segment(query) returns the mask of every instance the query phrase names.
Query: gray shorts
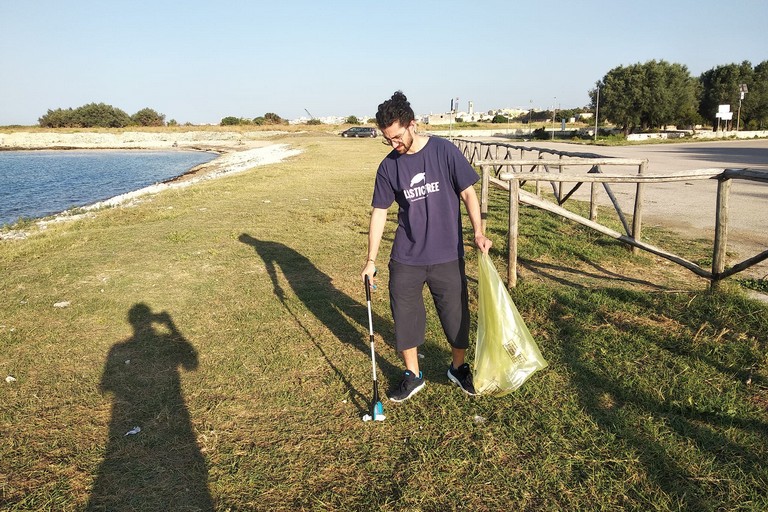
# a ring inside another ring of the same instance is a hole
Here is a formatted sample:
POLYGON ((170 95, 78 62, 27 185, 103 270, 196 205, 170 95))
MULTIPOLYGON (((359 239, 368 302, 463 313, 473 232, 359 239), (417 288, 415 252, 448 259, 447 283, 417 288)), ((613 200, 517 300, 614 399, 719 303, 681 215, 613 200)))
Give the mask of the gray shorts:
POLYGON ((437 265, 416 266, 408 265, 391 260, 389 264, 389 282, 390 304, 393 316, 396 348, 400 351, 419 346, 425 342, 426 312, 423 295, 423 287, 426 282, 432 296, 440 322, 449 344, 454 348, 465 349, 469 346, 469 333, 470 319, 469 315, 467 283, 464 260, 460 259, 451 262, 437 265))

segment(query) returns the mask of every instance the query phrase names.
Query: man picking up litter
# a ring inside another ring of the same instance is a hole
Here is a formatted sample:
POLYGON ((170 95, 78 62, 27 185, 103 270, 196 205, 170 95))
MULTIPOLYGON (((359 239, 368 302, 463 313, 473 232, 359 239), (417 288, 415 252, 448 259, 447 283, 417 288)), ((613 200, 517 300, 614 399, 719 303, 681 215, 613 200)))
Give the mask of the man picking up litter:
POLYGON ((390 304, 394 321, 396 349, 402 354, 406 369, 400 386, 388 394, 391 401, 401 402, 411 397, 424 387, 425 382, 418 361, 418 347, 425 342, 426 311, 422 293, 425 283, 429 288, 446 338, 452 349, 452 360, 447 372, 448 378, 469 395, 475 394, 470 367, 465 361, 470 325, 461 220, 460 199, 464 204, 474 231, 474 242, 483 253, 487 253, 493 243, 482 234, 479 202, 473 186, 479 177, 467 160, 449 140, 417 134, 414 113, 405 95, 398 91, 378 107, 376 119, 386 144, 393 147, 378 168, 373 195, 368 241, 368 254, 362 277, 368 275, 372 283, 375 270, 375 262, 385 227, 388 207, 396 201, 398 205, 398 223, 389 263, 390 304))

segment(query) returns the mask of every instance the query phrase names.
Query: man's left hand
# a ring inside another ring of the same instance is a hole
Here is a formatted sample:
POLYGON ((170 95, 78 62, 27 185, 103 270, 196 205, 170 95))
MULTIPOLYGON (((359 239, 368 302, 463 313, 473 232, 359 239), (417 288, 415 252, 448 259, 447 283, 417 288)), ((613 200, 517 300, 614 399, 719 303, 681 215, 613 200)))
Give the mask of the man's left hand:
POLYGON ((475 237, 475 244, 482 253, 487 254, 492 245, 492 241, 488 238, 481 234, 477 234, 475 237))

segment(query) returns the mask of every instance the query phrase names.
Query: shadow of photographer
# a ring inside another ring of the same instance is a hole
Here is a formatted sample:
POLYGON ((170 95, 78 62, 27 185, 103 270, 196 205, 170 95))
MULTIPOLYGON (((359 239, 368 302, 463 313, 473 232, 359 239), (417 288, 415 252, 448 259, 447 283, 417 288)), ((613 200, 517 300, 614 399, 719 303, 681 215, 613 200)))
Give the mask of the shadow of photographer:
POLYGON ((86 510, 185 510, 212 511, 213 505, 208 486, 208 474, 205 461, 199 448, 182 392, 179 367, 192 372, 198 368, 197 352, 179 331, 167 312, 154 313, 145 303, 136 303, 130 309, 127 317, 134 331, 131 337, 114 345, 107 356, 99 389, 113 397, 111 418, 104 458, 99 467, 86 510))

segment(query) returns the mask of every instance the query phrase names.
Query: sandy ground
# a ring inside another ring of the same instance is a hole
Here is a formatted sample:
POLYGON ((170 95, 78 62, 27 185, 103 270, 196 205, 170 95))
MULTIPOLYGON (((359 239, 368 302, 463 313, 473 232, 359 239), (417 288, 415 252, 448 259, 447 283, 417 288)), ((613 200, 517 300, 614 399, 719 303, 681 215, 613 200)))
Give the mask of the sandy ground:
MULTIPOLYGON (((646 174, 665 174, 697 169, 722 168, 746 168, 764 170, 768 179, 768 140, 757 140, 704 142, 672 144, 658 144, 612 147, 580 146, 571 144, 533 141, 522 144, 514 141, 510 144, 572 152, 595 153, 604 156, 635 159, 648 159, 646 174)), ((714 241, 717 181, 712 179, 645 185, 642 225, 668 228, 686 238, 714 241)), ((768 182, 733 180, 730 197, 727 265, 733 265, 768 249, 768 182)), ((634 207, 635 185, 612 184, 611 188, 625 213, 631 215, 634 207)), ((743 275, 759 278, 768 275, 768 259, 745 271, 743 275)), ((604 167, 603 172, 635 174, 638 168, 604 167)), ((597 199, 604 205, 611 205, 610 198, 601 187, 597 199)), ((589 200, 589 186, 584 186, 574 197, 589 200)), ((564 172, 587 172, 585 167, 564 168, 564 172)), ((485 139, 500 143, 504 139, 485 139)))
MULTIPOLYGON (((262 139, 280 132, 212 132, 158 133, 144 132, 116 134, 82 133, 72 134, 15 132, 11 134, 0 134, 0 149, 59 149, 66 148, 89 149, 167 149, 216 151, 221 154, 218 158, 194 168, 183 175, 173 179, 120 195, 80 208, 54 216, 36 222, 37 228, 44 229, 50 224, 69 221, 92 215, 94 210, 105 207, 130 206, 139 203, 143 196, 174 188, 184 188, 199 182, 247 170, 259 166, 278 162, 301 152, 285 144, 276 144, 262 139)), ((0 239, 19 239, 28 237, 29 232, 22 230, 0 231, 0 239)))

